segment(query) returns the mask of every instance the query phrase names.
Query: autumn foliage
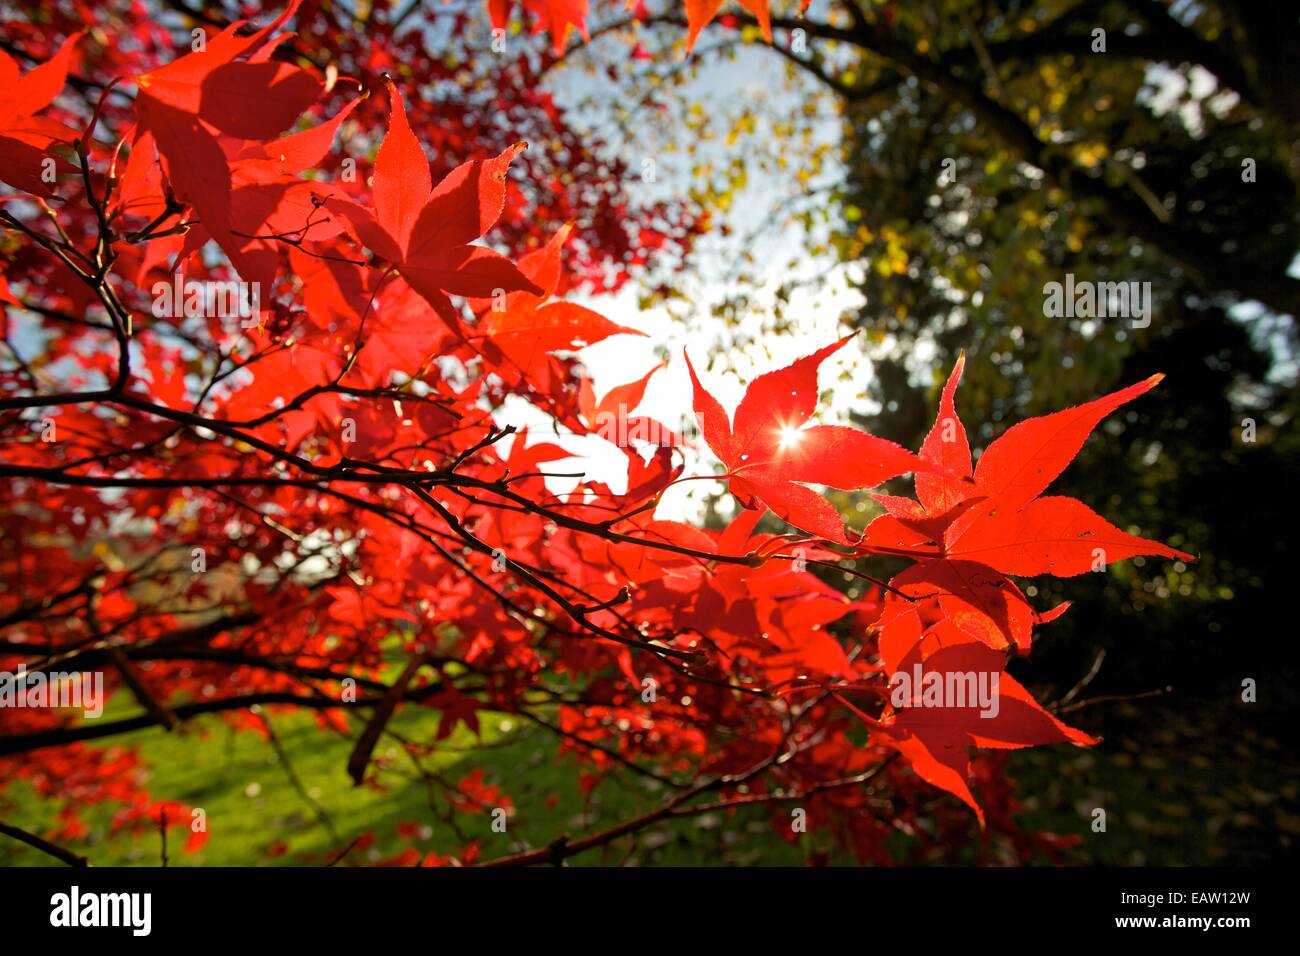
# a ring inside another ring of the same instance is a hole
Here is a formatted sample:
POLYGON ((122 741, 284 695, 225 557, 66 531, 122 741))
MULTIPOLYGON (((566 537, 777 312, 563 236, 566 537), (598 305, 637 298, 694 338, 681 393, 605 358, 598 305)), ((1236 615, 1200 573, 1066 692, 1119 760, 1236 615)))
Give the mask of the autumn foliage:
MULTIPOLYGON (((189 810, 147 790, 134 754, 111 745, 116 733, 217 713, 243 731, 265 732, 254 706, 313 711, 321 731, 355 741, 347 771, 364 786, 385 774, 375 749, 398 708, 429 708, 440 715, 439 740, 493 712, 518 715, 558 735, 564 760, 586 789, 627 770, 664 782, 664 805, 629 828, 702 809, 760 806, 785 838, 793 805, 863 861, 885 862, 923 846, 971 824, 1012 837, 1024 852, 1060 850, 1060 839, 1016 830, 1014 795, 993 750, 1097 741, 1065 723, 1004 670, 1010 657, 1031 653, 1036 630, 1066 610, 1037 607, 1015 579, 1079 575, 1140 555, 1191 561, 1191 556, 1117 528, 1082 501, 1045 494, 1104 418, 1158 385, 1158 375, 1091 402, 1008 427, 974 460, 958 409, 962 361, 950 372, 928 438, 915 452, 843 424, 817 424, 820 364, 855 340, 829 342, 791 365, 754 378, 732 415, 712 395, 698 355, 687 358, 698 434, 625 445, 626 491, 587 479, 558 495, 546 477, 571 451, 510 427, 501 410, 508 397, 529 401, 572 435, 596 434, 599 412, 635 411, 648 380, 629 382, 598 403, 574 350, 614 335, 642 334, 570 299, 621 285, 667 241, 686 245, 708 225, 671 206, 639 211, 603 180, 597 157, 573 140, 571 173, 595 184, 580 194, 528 150, 528 125, 573 138, 555 107, 520 74, 497 76, 502 114, 520 118, 514 130, 483 130, 397 69, 410 38, 378 23, 371 37, 314 28, 331 14, 297 0, 261 21, 212 25, 200 48, 175 52, 167 31, 129 9, 132 43, 109 42, 102 7, 73 2, 43 24, 6 24, 0 62, 0 165, 5 353, 0 370, 0 670, 103 671, 118 709, 97 721, 50 709, 0 709, 0 787, 23 780, 50 801, 49 837, 76 839, 81 806, 110 802, 122 827, 186 826, 189 810), (701 527, 655 515, 659 497, 701 453, 717 459, 716 489, 742 506, 725 528, 701 527), (999 707, 894 693, 897 673, 994 676, 999 707), (251 315, 156 304, 179 273, 185 281, 257 284, 251 315), (849 526, 820 488, 853 492, 884 511, 863 528, 849 526), (845 570, 872 585, 856 599, 830 585, 845 570), (870 492, 911 474, 915 497, 870 492), (886 581, 875 575, 880 558, 908 563, 886 581)), ((427 863, 550 862, 615 839, 601 830, 521 852, 475 843, 427 863)), ((563 43, 585 27, 588 3, 523 2, 530 21, 563 43)), ((470 774, 448 797, 463 812, 511 806, 509 792, 470 774)), ((692 41, 722 4, 685 3, 692 41)), ((506 23, 512 4, 489 0, 492 23, 506 23)), ((765 2, 741 4, 770 31, 765 2)), ((419 756, 438 742, 402 742, 419 756)))

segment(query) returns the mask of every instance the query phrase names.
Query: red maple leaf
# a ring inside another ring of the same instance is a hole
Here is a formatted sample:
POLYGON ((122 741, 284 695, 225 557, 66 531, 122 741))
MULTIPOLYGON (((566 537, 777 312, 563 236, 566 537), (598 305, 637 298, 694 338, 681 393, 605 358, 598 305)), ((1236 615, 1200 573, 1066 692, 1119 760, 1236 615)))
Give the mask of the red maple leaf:
POLYGON ((822 361, 842 347, 851 335, 782 369, 759 376, 748 387, 731 422, 722 406, 701 384, 687 355, 687 362, 694 389, 694 409, 707 444, 726 467, 731 491, 749 508, 759 499, 780 517, 799 528, 836 543, 851 544, 837 509, 805 484, 818 484, 846 490, 874 487, 889 478, 927 466, 901 446, 852 428, 834 425, 803 427, 815 410, 818 400, 817 373, 822 361))
MULTIPOLYGON (((523 0, 523 6, 535 17, 532 32, 535 34, 550 30, 554 54, 558 56, 564 52, 570 31, 576 29, 585 41, 590 39, 586 23, 590 0, 523 0)), ((512 0, 487 0, 487 7, 493 28, 504 29, 508 26, 512 0)))
POLYGON ((48 106, 64 87, 73 47, 82 34, 76 34, 65 41, 51 59, 20 75, 18 63, 5 52, 0 51, 0 180, 26 192, 45 197, 53 194, 52 184, 43 175, 47 150, 54 142, 69 142, 78 136, 75 131, 54 120, 34 115, 48 106))
POLYGON ((547 292, 520 271, 509 259, 487 247, 472 244, 497 222, 504 206, 508 165, 527 144, 518 142, 490 160, 474 160, 458 166, 434 188, 431 184, 429 162, 410 128, 399 92, 389 83, 391 110, 389 128, 376 158, 371 209, 348 200, 330 199, 326 206, 347 218, 361 243, 394 266, 397 272, 445 318, 455 321, 447 294, 486 298, 501 292, 527 291, 543 297, 547 292))
MULTIPOLYGON (((960 357, 943 391, 936 422, 921 447, 920 458, 945 470, 916 475, 917 500, 877 495, 888 512, 871 523, 859 545, 864 552, 881 551, 912 556, 920 561, 893 579, 894 588, 912 597, 935 600, 942 615, 955 618, 967 631, 995 647, 1016 646, 1027 650, 1033 625, 1042 620, 1006 575, 1065 577, 1103 568, 1110 562, 1145 554, 1194 561, 1194 556, 1118 529, 1075 498, 1039 496, 1073 459, 1094 427, 1110 412, 1154 387, 1162 377, 1157 375, 1089 403, 1016 424, 992 443, 973 469, 968 439, 954 406, 954 395, 965 364, 960 357)), ((887 640, 894 649, 904 645, 887 640)))
POLYGON ((875 731, 875 736, 896 749, 918 775, 930 783, 959 797, 975 811, 982 827, 985 817, 969 788, 970 748, 1012 749, 1067 742, 1082 746, 1094 745, 1099 740, 1064 724, 1040 706, 1025 688, 1004 670, 1005 655, 981 643, 962 638, 960 630, 938 628, 901 663, 899 671, 911 681, 906 687, 901 680, 893 684, 901 705, 892 704, 878 721, 847 705, 875 731), (928 699, 930 690, 936 690, 935 701, 928 699), (956 686, 963 689, 956 696, 951 693, 956 686), (955 634, 956 643, 943 643, 955 634), (984 686, 984 700, 976 688, 984 686), (920 682, 911 678, 920 673, 920 682))
POLYGON ((575 350, 620 333, 645 335, 638 330, 616 324, 593 310, 565 301, 547 302, 560 285, 561 250, 571 228, 566 226, 559 230, 545 246, 521 258, 517 266, 522 276, 540 290, 540 295, 526 289, 496 296, 493 301, 470 303, 479 317, 475 339, 480 335, 525 377, 536 376, 548 353, 563 350, 575 350))
POLYGON ((246 36, 241 34, 247 21, 238 21, 184 57, 137 77, 139 92, 136 106, 141 132, 151 133, 163 162, 163 169, 176 195, 195 209, 205 231, 226 253, 238 273, 250 281, 267 281, 265 263, 260 265, 249 255, 232 222, 232 157, 243 151, 247 141, 271 140, 291 125, 319 97, 323 85, 317 76, 294 65, 270 60, 271 53, 288 35, 271 36, 297 9, 301 0, 294 0, 271 24, 246 36))
MULTIPOLYGON (((688 28, 687 51, 692 49, 701 31, 716 18, 725 0, 686 0, 685 4, 688 28)), ((772 39, 769 5, 769 0, 737 0, 739 4, 757 19, 765 41, 770 44, 772 39)))

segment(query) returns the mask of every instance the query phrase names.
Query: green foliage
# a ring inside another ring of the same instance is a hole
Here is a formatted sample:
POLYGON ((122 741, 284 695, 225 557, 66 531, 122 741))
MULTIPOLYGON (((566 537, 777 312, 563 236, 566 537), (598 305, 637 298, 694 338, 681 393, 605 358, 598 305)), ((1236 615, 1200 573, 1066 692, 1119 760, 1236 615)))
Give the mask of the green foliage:
MULTIPOLYGON (((1097 686, 1134 693, 1165 682, 1221 701, 1235 686, 1220 668, 1247 678, 1276 667, 1269 605, 1288 583, 1287 546, 1297 533, 1294 509, 1275 510, 1296 467, 1295 281, 1283 276, 1300 246, 1294 95, 1263 79, 1286 71, 1276 37, 1296 36, 1295 17, 1265 12, 1270 5, 1022 2, 998 5, 951 0, 935 4, 899 4, 892 24, 859 52, 859 89, 845 112, 845 180, 835 245, 843 261, 857 265, 866 302, 856 321, 873 335, 874 393, 888 398, 866 427, 914 447, 928 427, 939 386, 960 351, 970 355, 959 411, 991 424, 971 439, 980 448, 1011 421, 1068 405, 1159 371, 1168 376, 1153 400, 1108 424, 1106 463, 1089 447, 1055 491, 1082 497, 1134 532, 1182 528, 1171 542, 1202 557, 1154 579, 1139 566, 1110 570, 1104 591, 1060 581, 1037 598, 1080 602, 1043 643, 1046 672, 1066 683, 1087 670, 1096 647, 1124 649, 1107 662, 1097 686), (1155 305, 1150 326, 1136 329, 1127 318, 1064 318, 1046 314, 1044 286, 1068 275, 1082 281, 1150 282, 1155 305), (1092 52, 1093 30, 1106 30, 1106 52, 1092 52), (925 61, 912 72, 899 67, 908 54, 925 61), (1246 159, 1254 160, 1254 182, 1243 177, 1246 159), (1032 135, 1017 139, 1010 116, 1032 135)), ((1295 702, 1294 681, 1280 680, 1265 710, 1295 702)))

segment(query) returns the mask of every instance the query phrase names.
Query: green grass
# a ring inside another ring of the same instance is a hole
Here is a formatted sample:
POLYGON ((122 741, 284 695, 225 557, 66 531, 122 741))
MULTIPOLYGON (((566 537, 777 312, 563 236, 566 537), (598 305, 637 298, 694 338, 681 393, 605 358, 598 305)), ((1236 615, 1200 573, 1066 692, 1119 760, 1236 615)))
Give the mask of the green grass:
MULTIPOLYGON (((385 739, 376 750, 375 760, 385 767, 380 786, 354 787, 345 770, 353 740, 320 730, 310 714, 273 715, 274 728, 306 797, 294 786, 272 743, 254 732, 235 732, 216 718, 198 718, 172 734, 156 727, 115 738, 115 742, 136 747, 150 772, 143 785, 155 799, 176 801, 205 810, 209 841, 197 854, 183 851, 184 832, 169 831, 168 865, 321 865, 360 834, 373 834, 373 845, 353 850, 345 861, 361 863, 390 858, 410 846, 445 854, 458 852, 467 839, 478 839, 484 859, 544 844, 563 831, 573 835, 606 827, 660 802, 665 794, 657 782, 623 772, 584 797, 570 755, 559 756, 553 734, 503 714, 480 714, 482 741, 461 725, 424 764, 443 780, 454 781, 478 768, 507 794, 515 807, 505 833, 492 832, 490 811, 458 813, 448 823, 445 799, 437 798, 437 814, 430 807, 427 789, 400 748, 385 739), (397 834, 402 823, 416 824, 417 836, 397 834)), ((716 813, 660 825, 643 832, 631 854, 631 862, 665 864, 716 862, 802 865, 805 851, 776 837, 761 812, 725 818, 716 813)), ((98 865, 159 865, 162 841, 156 831, 110 834, 111 807, 91 806, 80 810, 92 830, 87 839, 63 844, 98 865)), ((49 833, 53 808, 23 783, 0 795, 0 818, 36 833, 49 833)), ((390 727, 407 739, 432 740, 438 724, 437 712, 405 707, 390 727)), ((0 865, 48 865, 49 858, 12 840, 0 840, 0 865)), ((626 840, 608 848, 604 862, 620 862, 630 853, 626 840)), ((596 849, 570 861, 580 866, 602 863, 602 852, 596 849)))
MULTIPOLYGON (((169 866, 321 865, 363 833, 374 837, 372 846, 353 849, 344 862, 366 864, 393 857, 410 846, 448 856, 477 838, 484 859, 544 845, 560 833, 576 836, 608 827, 662 802, 664 787, 626 771, 608 777, 590 794, 581 793, 573 755, 559 754, 554 734, 505 714, 480 713, 482 739, 461 726, 423 763, 443 781, 454 782, 478 768, 510 797, 515 810, 504 833, 492 832, 490 812, 456 813, 448 822, 446 800, 438 794, 431 810, 428 791, 397 744, 384 739, 375 753, 382 785, 354 787, 344 770, 359 726, 345 737, 321 729, 310 714, 274 713, 272 723, 304 793, 299 793, 272 744, 259 733, 235 731, 216 717, 199 718, 170 734, 157 727, 114 738, 112 745, 135 746, 148 770, 143 785, 155 799, 176 801, 206 811, 209 838, 202 852, 186 853, 180 828, 169 831, 169 866)), ((1075 860, 1113 865, 1206 865, 1262 862, 1292 853, 1300 836, 1300 775, 1278 741, 1261 735, 1216 733, 1212 714, 1191 725, 1183 713, 1117 707, 1117 731, 1093 751, 1056 746, 1013 754, 1010 772, 1019 785, 1023 828, 1083 837, 1075 860), (1107 810, 1107 832, 1093 833, 1091 811, 1098 806, 1107 810)), ((632 863, 646 865, 802 865, 811 850, 829 850, 828 836, 815 831, 789 843, 774 832, 767 811, 753 809, 729 815, 715 813, 658 824, 641 832, 633 846, 626 840, 574 857, 571 865, 632 863)), ((162 843, 156 830, 111 833, 112 805, 78 807, 91 832, 85 840, 60 842, 99 865, 159 865, 162 843)), ((58 805, 39 798, 28 784, 20 783, 0 791, 0 819, 42 835, 50 833, 58 805)), ((440 714, 425 708, 406 707, 396 715, 389 727, 406 739, 433 740, 440 714)), ((0 865, 50 865, 50 858, 13 840, 0 838, 0 865)), ((949 848, 932 862, 969 862, 969 846, 949 848)), ((832 862, 852 863, 843 853, 834 852, 832 862)))

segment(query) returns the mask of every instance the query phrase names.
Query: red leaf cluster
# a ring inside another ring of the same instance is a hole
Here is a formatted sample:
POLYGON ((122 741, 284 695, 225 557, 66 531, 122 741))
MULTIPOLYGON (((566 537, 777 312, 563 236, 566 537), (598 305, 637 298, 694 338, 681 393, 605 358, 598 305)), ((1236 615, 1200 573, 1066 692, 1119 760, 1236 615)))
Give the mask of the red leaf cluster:
MULTIPOLYGON (((160 55, 160 37, 142 27, 134 55, 100 47, 96 64, 123 68, 87 98, 63 86, 84 37, 46 38, 43 63, 25 71, 0 52, 2 202, 5 340, 16 360, 0 363, 0 670, 104 674, 112 713, 92 720, 50 705, 0 707, 0 786, 23 779, 61 806, 54 835, 80 838, 79 804, 113 802, 119 829, 189 819, 186 807, 148 795, 135 756, 90 740, 212 715, 272 739, 264 709, 302 711, 356 742, 348 770, 375 785, 392 769, 376 744, 399 709, 427 707, 438 715, 432 741, 394 737, 416 764, 491 714, 514 714, 552 732, 585 789, 626 770, 670 785, 672 813, 765 806, 780 824, 792 800, 860 859, 887 862, 895 829, 927 843, 923 815, 954 816, 926 784, 959 796, 990 830, 1014 835, 1014 799, 995 761, 971 761, 970 751, 1096 741, 1059 721, 1005 671, 1008 653, 1030 651, 1033 629, 1065 610, 1037 611, 1012 578, 1076 575, 1140 555, 1190 561, 1192 556, 1117 528, 1078 500, 1043 495, 1105 416, 1157 385, 1157 376, 1095 401, 1010 427, 974 463, 955 400, 961 361, 944 387, 934 428, 917 454, 848 425, 816 424, 821 363, 848 345, 847 337, 753 381, 730 416, 686 361, 698 425, 742 511, 724 528, 702 528, 655 513, 686 464, 687 441, 635 412, 658 368, 597 398, 572 353, 613 335, 641 334, 565 297, 600 256, 589 235, 566 259, 566 242, 583 231, 563 215, 517 224, 519 209, 552 210, 521 157, 523 142, 442 142, 416 90, 370 74, 368 83, 316 65, 285 27, 325 15, 295 0, 264 27, 234 22, 179 58, 160 55), (548 413, 560 434, 609 437, 609 417, 652 425, 650 442, 615 440, 626 464, 625 492, 584 475, 558 494, 551 465, 573 452, 503 423, 514 400, 548 413), (916 498, 875 494, 885 512, 861 532, 849 528, 820 488, 859 492, 914 473, 916 498), (911 566, 864 594, 827 583, 876 555, 909 558, 911 566)), ((512 807, 506 788, 479 772, 434 784, 449 815, 512 807)), ((560 44, 587 4, 525 3, 560 44)), ((453 861, 542 862, 473 838, 453 861)), ((721 5, 687 3, 693 36, 721 5)), ((329 33, 317 51, 344 57, 345 39, 329 33)), ((411 847, 397 862, 453 862, 411 847)), ((593 847, 629 831, 615 827, 584 844, 593 847)), ((394 38, 377 59, 400 59, 394 38)), ((766 5, 745 3, 767 28, 766 5)))

